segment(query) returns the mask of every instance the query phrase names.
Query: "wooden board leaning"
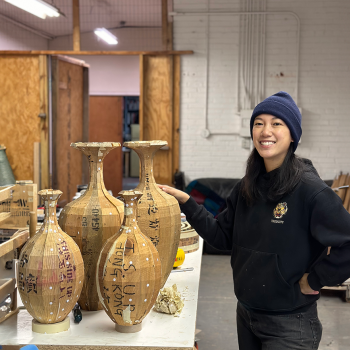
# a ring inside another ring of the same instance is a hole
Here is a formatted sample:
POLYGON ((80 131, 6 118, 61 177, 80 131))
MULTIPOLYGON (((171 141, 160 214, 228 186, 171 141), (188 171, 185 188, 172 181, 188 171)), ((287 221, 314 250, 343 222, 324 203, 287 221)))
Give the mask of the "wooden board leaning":
POLYGON ((35 184, 31 181, 16 181, 16 185, 12 186, 11 187, 12 196, 6 198, 6 194, 8 194, 8 188, 0 192, 0 213, 9 213, 12 215, 5 217, 5 215, 2 221, 0 218, 0 228, 7 229, 17 229, 26 228, 29 224, 30 211, 36 212, 37 208, 37 184, 35 184))

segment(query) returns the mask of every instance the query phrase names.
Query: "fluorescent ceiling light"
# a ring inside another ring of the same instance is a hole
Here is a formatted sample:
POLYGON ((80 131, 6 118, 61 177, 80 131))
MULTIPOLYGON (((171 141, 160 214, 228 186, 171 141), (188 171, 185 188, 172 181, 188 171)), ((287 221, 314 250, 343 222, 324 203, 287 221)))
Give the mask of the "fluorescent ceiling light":
POLYGON ((41 0, 5 0, 5 1, 30 13, 43 19, 47 16, 52 17, 58 17, 60 14, 57 8, 41 0))
POLYGON ((96 35, 108 43, 108 44, 113 45, 118 44, 117 38, 110 32, 107 29, 103 28, 97 28, 94 32, 96 35))

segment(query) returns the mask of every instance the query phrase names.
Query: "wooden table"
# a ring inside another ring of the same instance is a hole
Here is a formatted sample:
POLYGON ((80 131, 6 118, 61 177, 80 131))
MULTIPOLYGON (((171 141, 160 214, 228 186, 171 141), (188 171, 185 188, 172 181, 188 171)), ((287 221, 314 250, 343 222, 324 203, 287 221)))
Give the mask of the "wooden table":
POLYGON ((14 350, 28 344, 35 344, 41 350, 120 350, 147 350, 152 349, 175 350, 192 350, 194 343, 199 283, 202 254, 203 242, 200 238, 200 248, 195 252, 186 254, 185 262, 180 268, 194 267, 193 271, 171 273, 165 287, 171 287, 175 282, 185 301, 180 317, 159 313, 152 310, 142 323, 143 328, 140 332, 132 334, 119 333, 114 330, 114 324, 104 311, 87 312, 83 310, 83 319, 80 324, 74 324, 72 312, 69 314, 71 325, 68 331, 56 334, 40 334, 32 332, 32 318, 24 308, 18 314, 11 317, 0 325, 0 344, 3 350, 14 350))

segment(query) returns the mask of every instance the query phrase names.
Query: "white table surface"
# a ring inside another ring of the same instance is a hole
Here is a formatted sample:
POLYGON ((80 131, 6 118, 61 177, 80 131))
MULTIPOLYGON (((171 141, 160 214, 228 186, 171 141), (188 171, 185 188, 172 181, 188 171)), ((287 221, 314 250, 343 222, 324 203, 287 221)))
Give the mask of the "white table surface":
POLYGON ((199 282, 202 256, 203 241, 200 237, 200 248, 195 252, 186 254, 185 260, 181 268, 194 267, 194 271, 178 272, 172 272, 167 281, 165 287, 169 287, 176 284, 182 296, 185 300, 183 309, 179 317, 156 312, 152 309, 143 321, 141 332, 129 334, 115 332, 114 324, 103 310, 90 312, 82 311, 83 319, 79 324, 74 324, 73 313, 69 314, 71 325, 68 331, 55 334, 39 334, 32 331, 32 316, 24 309, 4 322, 0 326, 0 345, 5 349, 18 349, 20 345, 35 344, 41 349, 83 349, 115 349, 168 349, 193 349, 195 332, 199 282))

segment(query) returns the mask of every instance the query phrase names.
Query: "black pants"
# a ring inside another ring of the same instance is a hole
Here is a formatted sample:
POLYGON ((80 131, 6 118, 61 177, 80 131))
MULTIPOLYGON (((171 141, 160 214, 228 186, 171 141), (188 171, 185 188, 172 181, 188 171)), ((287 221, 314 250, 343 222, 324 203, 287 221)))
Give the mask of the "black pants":
POLYGON ((322 326, 318 318, 317 311, 317 303, 313 304, 308 311, 302 313, 283 315, 269 315, 257 313, 249 311, 239 302, 237 304, 237 327, 239 347, 240 350, 284 350, 305 349, 309 350, 318 349, 322 334, 322 326))

